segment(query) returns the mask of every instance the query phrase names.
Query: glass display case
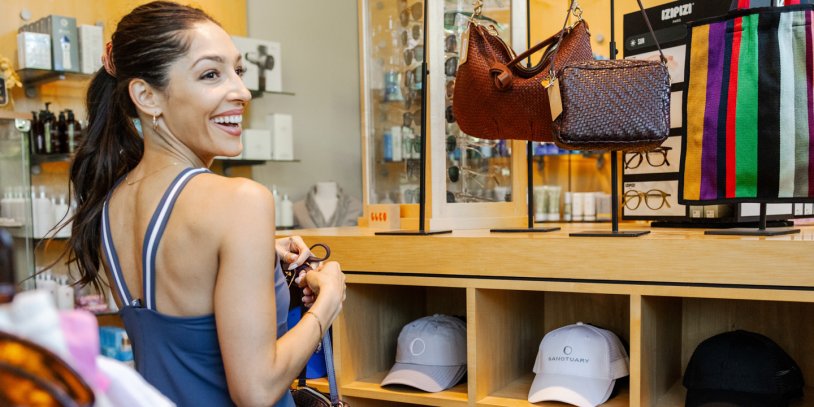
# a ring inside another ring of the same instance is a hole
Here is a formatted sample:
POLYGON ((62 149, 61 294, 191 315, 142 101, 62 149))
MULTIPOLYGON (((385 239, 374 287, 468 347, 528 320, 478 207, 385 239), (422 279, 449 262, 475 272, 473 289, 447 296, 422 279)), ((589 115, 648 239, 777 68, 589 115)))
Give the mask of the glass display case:
MULTIPOLYGON (((420 167, 422 126, 426 126, 427 175, 426 182, 428 216, 432 227, 455 228, 520 225, 525 208, 525 192, 517 193, 525 181, 525 154, 521 154, 525 143, 508 140, 493 141, 474 138, 460 131, 453 113, 452 104, 461 38, 472 15, 473 7, 471 0, 448 0, 426 3, 414 0, 360 0, 360 55, 362 74, 362 113, 365 204, 417 204, 419 199, 420 167), (422 83, 422 63, 425 57, 428 71, 427 84, 422 83), (422 107, 426 108, 426 124, 420 121, 422 107), (489 218, 486 224, 476 221, 489 218), (426 18, 427 33, 423 32, 426 18)), ((500 35, 520 53, 526 45, 526 2, 505 0, 485 0, 481 22, 495 27, 500 35)))
POLYGON ((30 129, 30 115, 0 110, 0 192, 2 196, 0 200, 0 228, 7 229, 14 238, 17 279, 18 283, 34 273, 34 252, 32 236, 31 188, 29 164, 30 157, 27 133, 30 129))

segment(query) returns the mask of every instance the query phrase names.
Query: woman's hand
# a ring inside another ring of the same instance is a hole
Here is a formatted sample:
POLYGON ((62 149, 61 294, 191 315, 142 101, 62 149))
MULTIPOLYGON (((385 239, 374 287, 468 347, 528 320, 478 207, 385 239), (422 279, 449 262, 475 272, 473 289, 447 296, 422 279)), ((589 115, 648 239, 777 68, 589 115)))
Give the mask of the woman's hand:
POLYGON ((275 239, 275 249, 279 260, 282 264, 283 268, 288 270, 292 270, 305 263, 307 259, 311 256, 311 251, 300 236, 292 236, 290 237, 275 239))
POLYGON ((297 280, 298 285, 303 289, 303 302, 306 307, 310 307, 318 298, 323 297, 327 300, 332 303, 330 307, 334 310, 332 318, 335 318, 341 308, 341 304, 345 299, 345 277, 338 262, 332 261, 321 263, 317 268, 301 274, 297 280))

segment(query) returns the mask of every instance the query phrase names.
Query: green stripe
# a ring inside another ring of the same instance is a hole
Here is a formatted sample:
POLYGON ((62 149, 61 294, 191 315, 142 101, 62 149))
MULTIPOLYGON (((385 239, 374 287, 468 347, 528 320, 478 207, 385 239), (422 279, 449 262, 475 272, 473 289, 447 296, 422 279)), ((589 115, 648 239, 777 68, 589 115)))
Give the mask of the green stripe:
POLYGON ((743 17, 742 22, 743 28, 738 66, 738 83, 736 113, 736 131, 737 137, 735 149, 736 157, 736 187, 735 196, 745 198, 757 196, 757 127, 758 111, 757 107, 758 97, 758 38, 757 34, 758 14, 743 17))

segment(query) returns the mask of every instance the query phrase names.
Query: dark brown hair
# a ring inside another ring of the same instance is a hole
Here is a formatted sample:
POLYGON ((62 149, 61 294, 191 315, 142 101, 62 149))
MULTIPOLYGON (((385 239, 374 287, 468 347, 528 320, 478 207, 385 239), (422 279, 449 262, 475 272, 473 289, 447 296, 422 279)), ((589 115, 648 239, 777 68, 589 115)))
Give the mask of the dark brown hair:
POLYGON ((135 167, 142 157, 145 146, 132 121, 138 114, 129 94, 129 83, 134 79, 140 78, 161 91, 168 85, 168 69, 175 61, 187 53, 190 45, 188 36, 185 32, 201 22, 218 23, 202 10, 168 1, 155 1, 138 7, 122 18, 112 36, 111 63, 115 68, 114 77, 103 67, 97 72, 91 82, 87 94, 88 127, 86 135, 79 145, 70 169, 70 179, 77 205, 76 213, 72 219, 72 233, 64 255, 68 255, 68 263, 75 263, 80 275, 77 285, 91 284, 97 288, 102 288, 101 269, 101 218, 104 202, 117 181, 135 167))

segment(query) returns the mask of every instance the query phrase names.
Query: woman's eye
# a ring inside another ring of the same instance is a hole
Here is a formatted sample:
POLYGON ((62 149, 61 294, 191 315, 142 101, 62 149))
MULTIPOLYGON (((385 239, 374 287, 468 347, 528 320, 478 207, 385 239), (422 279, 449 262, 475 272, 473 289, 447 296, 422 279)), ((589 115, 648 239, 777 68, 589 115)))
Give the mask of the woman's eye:
POLYGON ((211 79, 215 79, 219 77, 219 75, 217 71, 206 71, 201 77, 201 79, 206 79, 204 80, 211 79))
POLYGON ((238 76, 243 77, 246 72, 247 69, 245 67, 241 66, 237 68, 236 68, 235 72, 236 72, 238 76))

